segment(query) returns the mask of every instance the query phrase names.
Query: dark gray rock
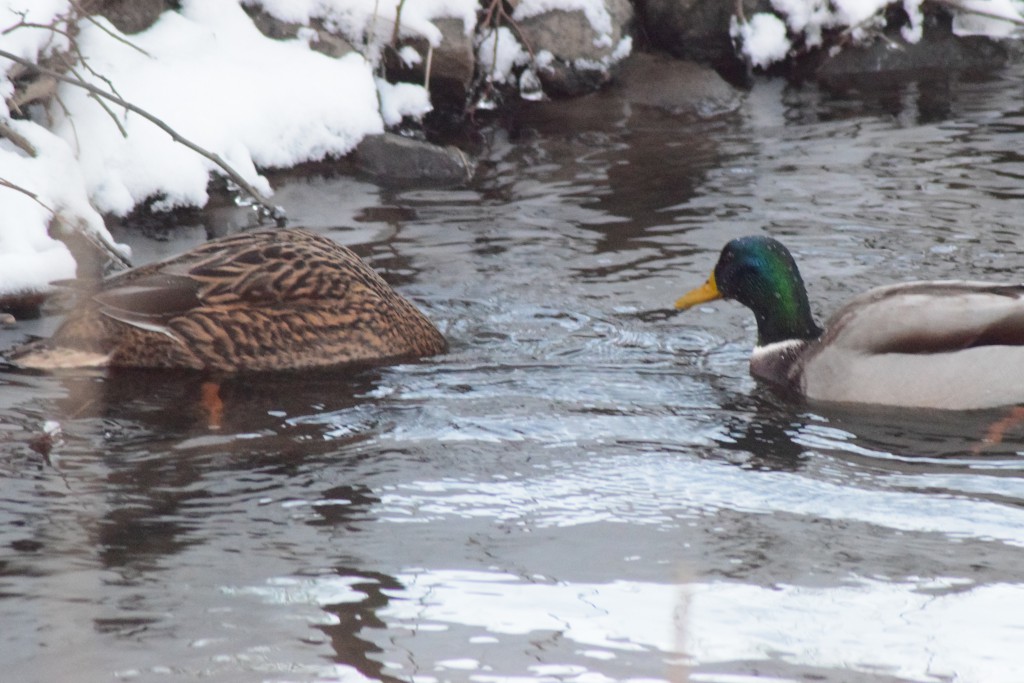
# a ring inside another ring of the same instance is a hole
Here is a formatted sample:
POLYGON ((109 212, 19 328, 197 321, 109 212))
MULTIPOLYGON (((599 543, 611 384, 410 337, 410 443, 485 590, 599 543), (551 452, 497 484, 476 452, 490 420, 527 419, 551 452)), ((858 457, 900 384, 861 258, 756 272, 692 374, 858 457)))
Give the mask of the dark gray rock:
POLYGON ((815 69, 816 76, 822 81, 833 82, 845 79, 884 76, 892 78, 904 78, 910 74, 915 77, 932 74, 946 74, 965 71, 987 71, 1005 66, 1010 57, 1009 50, 997 41, 980 36, 956 37, 940 26, 925 30, 922 39, 916 43, 907 43, 895 29, 869 43, 845 48, 833 54, 823 54, 815 69))
POLYGON ((635 53, 622 62, 611 93, 635 105, 655 107, 674 114, 691 114, 702 118, 735 111, 742 103, 742 94, 709 67, 659 54, 635 53))
MULTIPOLYGON (((259 7, 244 6, 256 27, 267 37, 278 40, 288 40, 296 38, 300 30, 306 27, 302 24, 283 21, 268 13, 259 7)), ((316 39, 310 42, 311 48, 328 56, 336 58, 343 56, 354 50, 352 46, 343 36, 328 29, 321 20, 313 18, 309 27, 316 32, 316 39)))
POLYGON ((87 13, 95 13, 104 16, 121 32, 127 34, 133 34, 138 33, 150 27, 159 17, 163 12, 169 9, 179 9, 180 3, 174 0, 95 0, 81 4, 87 13))
MULTIPOLYGON (((733 0, 637 0, 638 13, 641 17, 643 27, 653 46, 667 51, 676 56, 712 65, 718 68, 735 68, 739 63, 729 33, 730 21, 737 8, 737 2, 733 0)), ((740 0, 745 17, 749 17, 758 12, 771 12, 770 0, 740 0)))
MULTIPOLYGON (((518 110, 516 119, 519 125, 548 135, 561 135, 569 131, 576 133, 599 130, 620 130, 637 120, 647 131, 653 126, 664 126, 667 135, 674 136, 685 123, 736 112, 743 103, 743 92, 724 81, 712 68, 660 54, 635 53, 623 61, 612 85, 604 90, 575 99, 557 99, 525 104, 518 110)), ((642 149, 641 156, 665 151, 642 149)), ((644 139, 658 139, 656 135, 644 139)), ((632 154, 638 148, 630 147, 632 154)))
POLYGON ((365 137, 352 154, 352 159, 358 169, 383 183, 403 185, 409 184, 458 185, 468 182, 472 177, 474 169, 473 164, 465 154, 455 147, 436 145, 390 133, 365 137))
POLYGON ((0 328, 13 327, 12 320, 31 319, 39 317, 41 308, 48 298, 47 294, 31 291, 8 293, 0 294, 0 328))

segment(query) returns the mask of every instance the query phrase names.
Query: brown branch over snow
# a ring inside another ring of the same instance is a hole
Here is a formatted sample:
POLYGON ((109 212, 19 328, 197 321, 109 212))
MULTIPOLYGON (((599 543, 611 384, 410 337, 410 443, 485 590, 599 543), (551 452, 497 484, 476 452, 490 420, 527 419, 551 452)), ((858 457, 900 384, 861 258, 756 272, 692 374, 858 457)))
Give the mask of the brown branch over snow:
POLYGON ((0 176, 0 186, 23 194, 38 204, 52 216, 48 230, 52 238, 62 240, 71 252, 79 266, 91 262, 95 270, 101 270, 95 262, 101 256, 122 268, 130 268, 131 264, 116 248, 98 235, 82 228, 80 220, 73 223, 71 217, 53 208, 40 199, 37 194, 0 176))

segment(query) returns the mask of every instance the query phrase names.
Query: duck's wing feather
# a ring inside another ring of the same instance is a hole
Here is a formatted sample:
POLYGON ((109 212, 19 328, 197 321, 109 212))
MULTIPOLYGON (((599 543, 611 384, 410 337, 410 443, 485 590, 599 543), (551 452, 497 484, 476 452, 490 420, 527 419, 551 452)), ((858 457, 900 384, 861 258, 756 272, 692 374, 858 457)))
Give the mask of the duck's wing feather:
POLYGON ((247 232, 202 246, 180 257, 136 269, 106 281, 102 289, 93 296, 102 314, 114 320, 148 329, 157 329, 169 320, 197 309, 247 305, 263 306, 287 302, 334 302, 341 305, 355 289, 379 297, 393 296, 390 289, 377 274, 351 251, 327 238, 305 230, 290 230, 286 240, 274 231, 247 232))
POLYGON ((935 354, 983 346, 1024 346, 1024 285, 994 285, 990 283, 966 281, 926 281, 875 288, 850 301, 827 322, 825 334, 821 341, 823 346, 846 349, 862 354, 935 354))
POLYGON ((1017 381, 1024 369, 1024 286, 958 281, 935 281, 891 286, 872 290, 848 303, 830 319, 826 333, 792 366, 790 379, 809 399, 944 409, 970 409, 1024 403, 1024 383, 1017 381))
POLYGON ((168 264, 167 272, 184 275, 195 280, 199 286, 198 296, 205 306, 243 302, 256 304, 304 300, 344 300, 353 287, 370 289, 382 296, 391 291, 382 279, 353 252, 326 237, 302 230, 291 230, 290 240, 284 241, 272 231, 239 235, 237 240, 229 239, 208 250, 196 250, 188 261, 168 264))

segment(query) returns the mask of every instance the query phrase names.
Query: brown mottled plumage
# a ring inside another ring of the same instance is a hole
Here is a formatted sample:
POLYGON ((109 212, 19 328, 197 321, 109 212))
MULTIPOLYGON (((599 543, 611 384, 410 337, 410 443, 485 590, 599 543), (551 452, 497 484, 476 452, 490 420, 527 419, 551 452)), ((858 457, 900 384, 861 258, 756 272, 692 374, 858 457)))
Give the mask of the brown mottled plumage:
POLYGON ((102 282, 87 303, 72 313, 50 339, 28 344, 14 351, 9 359, 18 366, 39 369, 91 366, 206 369, 229 372, 300 369, 421 357, 445 352, 447 345, 439 331, 416 307, 399 295, 353 252, 325 237, 302 229, 248 231, 208 242, 180 256, 120 273, 102 282))

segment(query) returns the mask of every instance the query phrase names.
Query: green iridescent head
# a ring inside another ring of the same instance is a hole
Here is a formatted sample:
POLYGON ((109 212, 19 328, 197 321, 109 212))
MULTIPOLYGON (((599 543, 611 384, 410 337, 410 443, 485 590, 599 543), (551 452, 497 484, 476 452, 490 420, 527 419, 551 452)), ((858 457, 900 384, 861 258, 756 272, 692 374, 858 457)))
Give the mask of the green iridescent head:
POLYGON ((796 264, 788 250, 777 240, 763 236, 751 236, 735 239, 726 244, 711 276, 703 286, 684 295, 675 304, 677 309, 687 309, 697 304, 721 298, 735 300, 752 310, 757 321, 759 346, 792 339, 816 339, 822 332, 812 317, 803 281, 796 264))

